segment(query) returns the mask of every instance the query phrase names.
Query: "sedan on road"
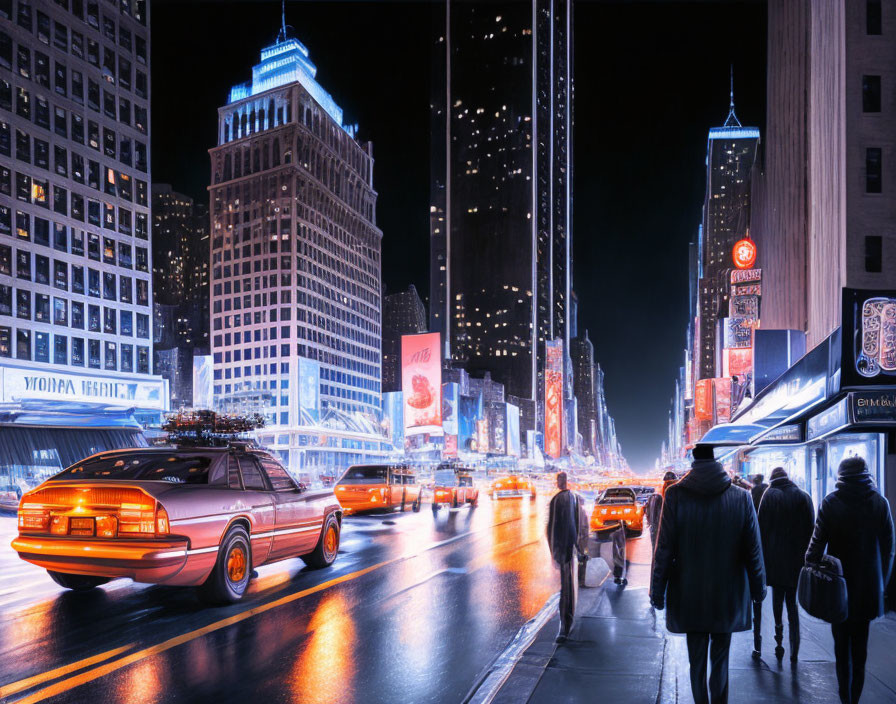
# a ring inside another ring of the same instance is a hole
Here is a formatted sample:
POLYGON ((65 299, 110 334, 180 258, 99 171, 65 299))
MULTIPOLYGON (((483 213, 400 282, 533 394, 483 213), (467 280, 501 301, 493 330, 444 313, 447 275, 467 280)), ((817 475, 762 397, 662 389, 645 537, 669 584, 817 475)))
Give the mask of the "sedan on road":
POLYGON ((336 483, 335 493, 346 514, 374 511, 411 509, 416 512, 420 510, 423 491, 413 470, 403 467, 384 465, 356 465, 349 468, 336 483))
POLYGON ((433 512, 438 512, 444 504, 454 509, 467 504, 475 508, 478 503, 479 489, 474 486, 473 476, 470 470, 448 466, 440 466, 436 471, 434 477, 432 508, 433 512))
POLYGON ((508 475, 498 478, 492 482, 490 489, 492 499, 528 497, 532 499, 536 498, 536 489, 534 484, 531 480, 521 476, 515 475, 508 475))
POLYGON ((635 491, 629 487, 608 487, 596 501, 593 509, 590 524, 591 530, 599 535, 603 532, 611 530, 623 523, 627 534, 636 536, 641 535, 643 528, 643 508, 637 501, 635 491))
POLYGON ((322 568, 334 563, 338 550, 342 510, 331 489, 311 491, 296 483, 275 458, 266 452, 241 448, 139 448, 98 453, 56 475, 22 497, 18 514, 18 535, 11 544, 22 559, 46 569, 53 580, 68 589, 88 590, 116 578, 127 577, 139 582, 200 587, 200 595, 210 603, 233 603, 243 597, 254 568, 264 564, 298 556, 310 567, 322 568))

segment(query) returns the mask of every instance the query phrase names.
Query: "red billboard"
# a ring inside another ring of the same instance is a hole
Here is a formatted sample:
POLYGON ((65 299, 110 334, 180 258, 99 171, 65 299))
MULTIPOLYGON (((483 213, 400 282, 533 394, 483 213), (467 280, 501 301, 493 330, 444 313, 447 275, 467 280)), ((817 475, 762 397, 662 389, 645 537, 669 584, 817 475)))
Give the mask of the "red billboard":
POLYGON ((550 457, 558 457, 562 454, 563 382, 563 344, 562 340, 545 341, 546 349, 544 403, 544 440, 545 454, 550 457))
POLYGON ((712 379, 699 379, 696 384, 694 415, 695 419, 699 421, 713 419, 713 394, 712 379))
POLYGON ((753 373, 753 351, 752 347, 735 349, 725 349, 723 359, 724 363, 723 368, 723 372, 726 377, 739 376, 753 373))
POLYGON ((715 407, 716 413, 715 418, 715 422, 720 423, 726 423, 730 421, 731 411, 731 398, 732 384, 730 378, 717 378, 713 380, 715 396, 715 407))
POLYGON ((429 333, 425 334, 402 336, 402 387, 404 407, 404 423, 406 436, 428 433, 433 434, 441 434, 441 378, 440 333, 429 333))

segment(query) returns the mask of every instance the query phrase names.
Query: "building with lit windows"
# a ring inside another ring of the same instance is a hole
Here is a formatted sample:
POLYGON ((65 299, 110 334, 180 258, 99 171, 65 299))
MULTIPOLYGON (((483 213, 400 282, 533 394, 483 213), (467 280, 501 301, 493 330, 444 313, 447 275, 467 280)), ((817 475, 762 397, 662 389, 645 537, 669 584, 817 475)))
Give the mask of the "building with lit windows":
POLYGON ((0 3, 0 469, 18 477, 38 478, 99 449, 138 443, 140 430, 129 411, 133 408, 142 424, 158 424, 168 401, 165 382, 152 374, 152 296, 150 236, 149 39, 146 3, 55 2, 41 0, 0 3))
POLYGON ((362 433, 362 429, 379 428, 381 405, 381 232, 375 225, 372 146, 355 139, 355 127, 344 122, 342 110, 315 79, 316 69, 305 46, 287 33, 285 23, 276 41, 264 49, 249 82, 232 87, 227 103, 218 110, 218 145, 210 150, 211 304, 215 406, 227 412, 258 411, 266 417, 265 435, 296 474, 317 466, 344 467, 382 450, 383 435, 362 433), (340 441, 337 426, 352 430, 340 441), (332 419, 333 434, 319 429, 332 419), (313 448, 328 449, 326 459, 313 448))
POLYGON ((403 335, 416 334, 427 332, 426 310, 415 286, 411 285, 407 290, 385 296, 383 300, 382 339, 383 350, 382 357, 382 384, 383 392, 401 391, 401 339, 403 335))
POLYGON ((736 116, 732 91, 729 113, 723 126, 710 129, 708 138, 706 163, 707 179, 699 246, 699 280, 696 356, 696 375, 699 380, 721 376, 721 366, 718 362, 717 322, 728 314, 728 285, 729 271, 733 268, 732 253, 735 243, 749 235, 751 204, 751 175, 756 157, 760 134, 757 128, 743 127, 736 116))
POLYGON ((432 101, 430 330, 443 332, 446 358, 479 376, 488 370, 514 397, 535 400, 540 391, 538 382, 546 340, 561 339, 568 355, 570 335, 572 180, 572 9, 569 0, 473 3, 449 0, 435 18, 432 101))

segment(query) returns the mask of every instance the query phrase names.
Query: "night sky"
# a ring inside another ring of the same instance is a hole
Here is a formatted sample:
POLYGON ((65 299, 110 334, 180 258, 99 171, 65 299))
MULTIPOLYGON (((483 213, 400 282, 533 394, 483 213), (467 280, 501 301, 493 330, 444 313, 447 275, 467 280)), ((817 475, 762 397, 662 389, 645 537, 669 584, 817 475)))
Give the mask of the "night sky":
MULTIPOLYGON (((636 471, 651 467, 664 437, 675 375, 682 362, 687 310, 687 242, 697 234, 704 188, 707 129, 722 124, 727 114, 729 65, 734 64, 737 113, 743 124, 765 128, 765 3, 607 3, 579 0, 575 7, 574 282, 579 298, 579 332, 587 328, 606 376, 607 397, 625 455, 636 471)), ((345 121, 360 123, 359 138, 374 141, 374 182, 378 193, 377 222, 383 233, 383 276, 387 293, 415 284, 422 295, 429 291, 429 125, 431 4, 427 2, 303 2, 287 1, 287 18, 318 68, 318 79, 345 111, 345 121)), ((209 171, 207 149, 215 145, 217 109, 226 102, 229 86, 248 80, 261 48, 272 43, 280 23, 280 2, 181 2, 154 0, 152 7, 152 179, 206 202, 209 171)))

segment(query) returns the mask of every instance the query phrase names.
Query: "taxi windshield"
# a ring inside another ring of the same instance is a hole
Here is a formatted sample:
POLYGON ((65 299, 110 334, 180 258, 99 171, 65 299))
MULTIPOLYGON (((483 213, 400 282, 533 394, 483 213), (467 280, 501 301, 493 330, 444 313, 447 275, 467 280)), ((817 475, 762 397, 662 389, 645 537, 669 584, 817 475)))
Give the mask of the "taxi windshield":
POLYGON ((456 482, 455 477, 456 476, 454 470, 437 470, 434 475, 434 483, 438 486, 454 486, 456 482))
POLYGON ((388 467, 384 466, 355 466, 348 469, 340 481, 341 484, 383 484, 387 482, 388 467))
POLYGON ((137 453, 95 456, 70 467, 53 478, 63 480, 156 480, 182 484, 207 484, 211 458, 204 455, 171 455, 164 453, 137 453))
POLYGON ((635 500, 634 493, 631 489, 607 489, 598 502, 602 505, 610 505, 631 503, 635 500))

